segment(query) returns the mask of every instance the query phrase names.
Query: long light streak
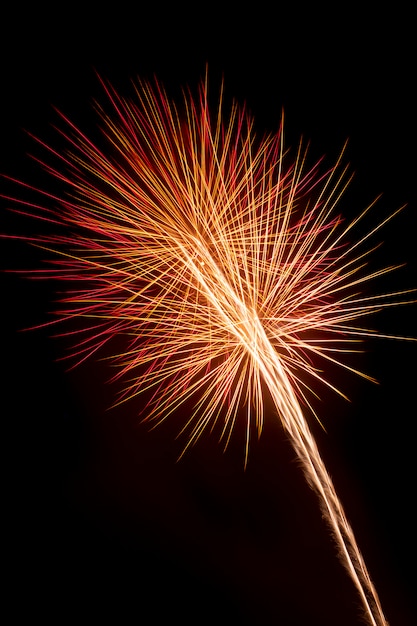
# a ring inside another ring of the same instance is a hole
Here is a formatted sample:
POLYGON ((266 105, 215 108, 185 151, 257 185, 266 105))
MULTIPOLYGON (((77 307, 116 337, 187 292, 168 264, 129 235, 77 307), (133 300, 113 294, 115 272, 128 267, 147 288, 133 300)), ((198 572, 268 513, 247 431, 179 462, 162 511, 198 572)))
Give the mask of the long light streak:
POLYGON ((276 136, 257 139, 250 116, 234 103, 227 121, 223 116, 223 92, 215 116, 209 114, 207 84, 202 84, 197 100, 185 92, 181 114, 156 81, 154 87, 140 82, 135 89, 135 101, 122 100, 110 85, 103 84, 116 115, 110 116, 98 105, 105 145, 102 149, 62 115, 67 131, 59 130, 69 149, 64 153, 42 144, 60 163, 60 167, 41 163, 70 192, 57 197, 44 191, 41 205, 22 201, 20 211, 64 228, 62 235, 33 237, 33 244, 59 255, 49 270, 40 270, 38 275, 70 281, 71 287, 60 304, 59 321, 73 317, 87 320, 82 329, 66 333, 78 337, 72 355, 77 363, 93 355, 115 336, 127 337, 126 349, 111 358, 119 368, 114 378, 128 379, 120 398, 120 403, 152 389, 146 420, 155 426, 194 396, 195 408, 181 432, 188 438, 183 452, 222 419, 221 438, 227 446, 240 411, 246 408, 246 464, 253 425, 260 436, 263 424, 265 392, 271 396, 278 416, 301 463, 306 478, 319 497, 321 508, 336 542, 341 559, 356 587, 370 625, 385 626, 387 622, 356 541, 301 407, 315 414, 308 397, 316 393, 312 387, 317 381, 344 395, 324 375, 318 364, 326 361, 370 379, 344 362, 343 356, 364 338, 377 335, 373 330, 352 323, 378 310, 410 301, 409 292, 363 296, 359 289, 395 268, 367 271, 368 241, 394 214, 351 244, 348 239, 372 206, 346 225, 334 210, 351 179, 347 167, 342 166, 343 151, 335 166, 321 175, 319 162, 308 170, 303 146, 288 166, 282 127, 276 136))

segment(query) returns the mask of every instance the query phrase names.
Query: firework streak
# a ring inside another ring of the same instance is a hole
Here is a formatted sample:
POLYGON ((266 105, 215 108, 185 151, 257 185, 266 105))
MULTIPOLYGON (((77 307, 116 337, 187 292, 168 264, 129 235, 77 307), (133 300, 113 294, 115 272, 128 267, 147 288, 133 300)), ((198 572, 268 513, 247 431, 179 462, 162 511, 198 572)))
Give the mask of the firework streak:
POLYGON ((301 403, 312 413, 308 398, 315 380, 335 389, 322 375, 318 364, 328 362, 352 370, 343 360, 343 353, 351 352, 359 340, 376 333, 353 323, 379 309, 399 304, 399 293, 366 297, 360 295, 361 286, 395 268, 389 267, 373 272, 365 270, 368 240, 388 219, 352 244, 346 240, 372 205, 346 226, 333 212, 350 179, 340 159, 330 171, 320 175, 319 163, 307 170, 302 146, 289 166, 284 148, 282 128, 275 136, 257 139, 245 109, 232 104, 229 117, 224 120, 222 91, 215 115, 209 115, 207 84, 203 84, 196 99, 185 92, 181 111, 169 101, 160 84, 152 85, 137 83, 134 102, 121 99, 111 87, 103 84, 113 107, 113 117, 97 104, 103 135, 94 143, 62 115, 67 130, 61 132, 69 148, 65 154, 44 146, 62 166, 43 165, 70 193, 57 197, 43 192, 42 208, 30 202, 20 210, 64 228, 62 235, 36 237, 35 245, 60 254, 41 275, 68 280, 71 286, 61 304, 59 319, 85 318, 84 328, 73 333, 78 337, 73 355, 78 363, 90 356, 116 335, 127 337, 126 348, 112 359, 119 366, 115 378, 127 380, 119 402, 151 389, 146 419, 155 426, 194 396, 198 396, 191 417, 182 430, 189 447, 202 433, 220 423, 221 439, 226 447, 239 413, 246 422, 246 461, 252 431, 262 431, 265 397, 272 398, 277 413, 299 459, 307 479, 319 497, 321 507, 336 542, 341 559, 356 586, 369 624, 381 626, 387 623, 351 529, 301 408, 301 403))

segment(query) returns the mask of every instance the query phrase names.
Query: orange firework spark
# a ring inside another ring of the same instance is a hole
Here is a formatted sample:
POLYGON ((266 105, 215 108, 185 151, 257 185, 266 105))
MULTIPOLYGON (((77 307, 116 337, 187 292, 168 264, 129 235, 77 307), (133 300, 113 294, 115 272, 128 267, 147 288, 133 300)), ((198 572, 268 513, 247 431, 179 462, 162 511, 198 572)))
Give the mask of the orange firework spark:
POLYGON ((197 100, 185 93, 182 112, 170 102, 161 86, 137 85, 135 101, 122 100, 110 86, 104 86, 116 114, 113 118, 98 106, 107 148, 103 150, 63 116, 69 149, 64 155, 44 146, 62 163, 60 169, 42 164, 70 190, 64 197, 47 196, 58 203, 58 210, 49 211, 30 204, 26 211, 65 227, 63 236, 39 236, 34 243, 61 256, 44 275, 66 279, 73 285, 63 301, 59 319, 78 317, 87 320, 73 353, 78 362, 92 355, 115 335, 128 337, 127 349, 113 358, 119 366, 117 377, 129 378, 120 402, 152 389, 147 419, 156 425, 193 396, 197 397, 193 413, 183 429, 189 447, 222 416, 221 437, 226 447, 240 411, 245 410, 247 460, 252 425, 261 434, 266 393, 272 398, 278 416, 302 464, 305 476, 319 496, 321 507, 336 540, 341 558, 359 593, 370 625, 387 625, 375 589, 300 405, 311 407, 308 398, 315 379, 336 390, 318 369, 317 358, 350 370, 342 355, 353 350, 355 343, 376 333, 354 322, 382 308, 399 304, 405 291, 372 297, 360 295, 361 286, 395 268, 367 271, 368 241, 392 216, 354 243, 346 245, 351 232, 373 205, 347 226, 333 212, 351 177, 340 159, 328 173, 320 174, 319 162, 308 170, 305 149, 300 145, 296 158, 288 166, 282 130, 274 136, 258 139, 253 132, 253 122, 244 110, 233 104, 228 119, 223 116, 222 91, 216 115, 209 114, 207 83, 202 85, 197 100))

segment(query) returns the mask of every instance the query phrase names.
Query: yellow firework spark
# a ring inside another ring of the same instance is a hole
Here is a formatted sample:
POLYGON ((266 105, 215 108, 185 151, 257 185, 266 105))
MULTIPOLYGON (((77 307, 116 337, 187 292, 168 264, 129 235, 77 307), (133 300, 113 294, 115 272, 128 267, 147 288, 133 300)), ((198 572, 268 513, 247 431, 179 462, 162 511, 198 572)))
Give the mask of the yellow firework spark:
POLYGON ((153 392, 147 418, 157 424, 194 396, 196 407, 183 430, 189 447, 222 416, 221 436, 226 446, 239 413, 246 421, 246 460, 253 423, 260 434, 263 425, 265 392, 273 399, 277 414, 301 462, 305 475, 319 496, 321 507, 336 539, 341 557, 357 589, 370 624, 386 625, 376 592, 300 405, 310 406, 310 388, 316 380, 333 388, 318 366, 323 360, 351 370, 342 357, 364 338, 376 334, 356 322, 377 310, 400 303, 405 292, 371 297, 361 294, 361 287, 392 269, 366 270, 369 240, 387 220, 353 243, 348 243, 358 223, 373 205, 369 206, 355 221, 345 225, 334 210, 351 177, 340 159, 330 171, 320 174, 320 164, 306 168, 306 152, 301 145, 291 164, 285 151, 282 126, 278 135, 257 139, 247 112, 234 104, 225 120, 221 95, 215 115, 209 113, 206 83, 196 99, 185 93, 181 111, 169 100, 161 86, 138 83, 134 101, 122 100, 110 86, 104 86, 114 109, 112 117, 98 106, 107 148, 100 148, 64 117, 69 150, 64 156, 48 148, 61 162, 62 168, 44 166, 68 188, 70 194, 57 198, 58 208, 40 215, 65 227, 64 235, 38 238, 36 244, 61 254, 48 275, 71 281, 72 287, 62 304, 61 318, 80 317, 88 320, 74 351, 79 362, 94 353, 116 334, 128 337, 127 349, 113 357, 119 368, 116 378, 128 379, 121 402, 152 388, 153 392))

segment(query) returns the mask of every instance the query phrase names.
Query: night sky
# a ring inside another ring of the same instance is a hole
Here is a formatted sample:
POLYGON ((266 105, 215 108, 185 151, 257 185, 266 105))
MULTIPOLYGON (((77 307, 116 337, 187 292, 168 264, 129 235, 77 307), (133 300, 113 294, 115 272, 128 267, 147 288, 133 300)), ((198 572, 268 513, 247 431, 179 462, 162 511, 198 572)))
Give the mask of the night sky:
MULTIPOLYGON (((137 420, 142 400, 108 411, 116 395, 107 365, 93 360, 70 372, 61 358, 68 348, 68 341, 52 337, 55 329, 23 330, 51 319, 56 285, 2 271, 2 413, 4 476, 8 589, 15 622, 36 619, 47 625, 106 620, 115 624, 233 624, 245 626, 360 626, 360 609, 354 587, 337 558, 315 496, 305 483, 298 461, 271 410, 260 442, 253 441, 248 468, 243 470, 243 427, 239 427, 225 455, 214 436, 207 436, 179 463, 175 462, 184 442, 175 438, 184 415, 175 416, 163 427, 151 432, 137 420)), ((185 9, 174 3, 170 9, 120 3, 108 8, 80 9, 67 5, 3 11, 0 65, 1 79, 0 172, 42 186, 55 185, 27 155, 39 150, 25 131, 54 144, 55 106, 94 136, 93 98, 105 100, 95 72, 129 96, 131 79, 157 77, 175 97, 186 84, 194 89, 208 68, 214 92, 224 75, 226 96, 247 104, 260 134, 275 131, 285 109, 287 143, 295 148, 301 135, 311 142, 312 162, 323 155, 333 162, 348 138, 346 158, 356 176, 340 207, 348 219, 354 217, 379 194, 383 194, 366 227, 407 203, 407 207, 376 239, 385 243, 375 254, 375 265, 408 263, 403 269, 380 281, 381 292, 417 286, 415 153, 416 137, 415 57, 411 10, 381 9, 371 15, 353 7, 349 12, 271 8, 256 2, 246 14, 242 6, 185 9)), ((415 600, 415 453, 414 448, 416 343, 381 341, 368 342, 352 363, 379 380, 379 386, 338 372, 332 373, 352 401, 348 402, 326 392, 315 406, 327 432, 312 424, 319 446, 350 520, 391 626, 412 626, 417 623, 415 600)), ((15 240, 1 240, 1 270, 32 269, 42 264, 43 253, 15 240)), ((389 309, 373 319, 373 327, 382 332, 415 335, 416 306, 389 309)), ((42 226, 8 212, 11 203, 2 199, 0 232, 26 236, 42 226)), ((3 180, 1 194, 20 193, 3 180)))

